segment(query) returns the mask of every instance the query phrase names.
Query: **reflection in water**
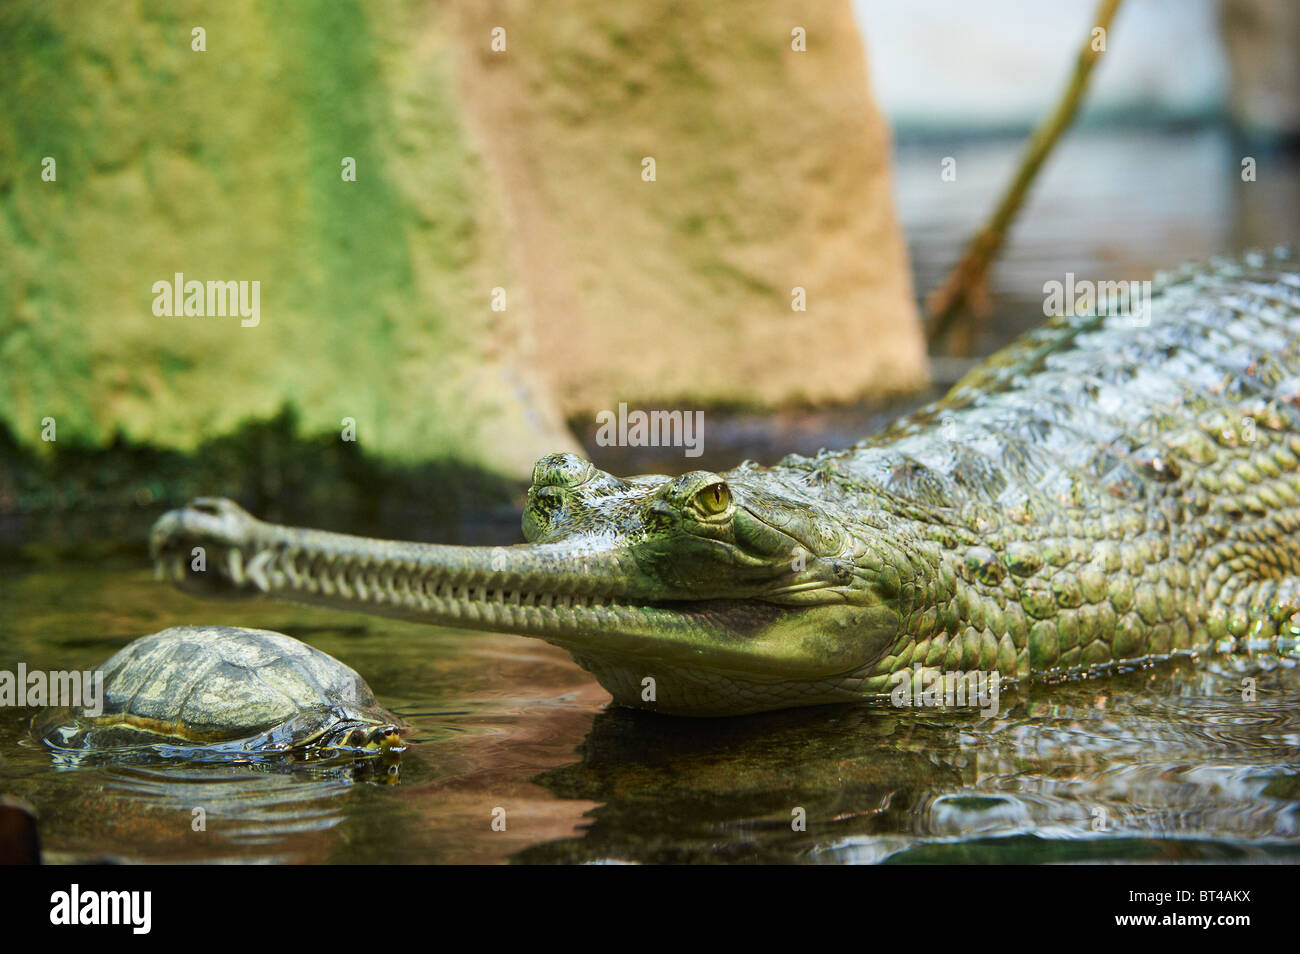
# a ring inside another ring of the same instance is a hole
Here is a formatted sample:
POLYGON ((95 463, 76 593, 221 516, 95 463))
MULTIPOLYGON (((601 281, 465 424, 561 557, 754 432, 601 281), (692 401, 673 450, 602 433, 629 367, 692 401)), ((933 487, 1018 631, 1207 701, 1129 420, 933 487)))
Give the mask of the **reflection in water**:
POLYGON ((517 855, 519 861, 776 861, 847 862, 974 860, 997 862, 1155 858, 1220 860, 1300 854, 1300 680, 1294 660, 1264 660, 1194 665, 1184 662, 1104 681, 1086 681, 1003 696, 1003 713, 987 720, 969 712, 909 712, 863 707, 780 713, 754 719, 683 722, 617 709, 598 716, 576 764, 543 773, 537 780, 558 796, 600 802, 582 836, 531 847, 517 855), (1256 679, 1257 700, 1242 700, 1242 679, 1256 679), (793 824, 801 808, 807 828, 793 824))
POLYGON ((405 862, 698 861, 898 862, 1292 858, 1300 851, 1300 670, 1295 661, 1265 658, 1184 662, 1108 679, 1002 692, 1000 713, 827 706, 721 720, 689 720, 603 707, 608 698, 563 652, 531 639, 445 630, 269 603, 209 604, 156 583, 147 570, 58 568, 0 579, 0 667, 89 668, 141 633, 180 623, 239 623, 299 635, 357 669, 413 730, 397 776, 380 759, 217 763, 70 760, 31 740, 31 710, 0 709, 0 794, 19 796, 37 808, 47 859, 258 860, 405 862), (206 812, 206 832, 193 831, 194 808, 206 812), (509 819, 505 832, 490 825, 497 808, 509 819), (1242 698, 1246 678, 1255 679, 1255 699, 1242 698))
POLYGON ((396 784, 399 767, 395 760, 340 758, 308 764, 274 759, 195 763, 166 760, 91 759, 51 752, 48 760, 57 773, 51 783, 36 788, 46 831, 53 825, 54 860, 182 859, 301 860, 312 857, 325 844, 324 835, 345 819, 346 797, 357 783, 396 784), (78 797, 78 793, 94 793, 92 798, 78 797))

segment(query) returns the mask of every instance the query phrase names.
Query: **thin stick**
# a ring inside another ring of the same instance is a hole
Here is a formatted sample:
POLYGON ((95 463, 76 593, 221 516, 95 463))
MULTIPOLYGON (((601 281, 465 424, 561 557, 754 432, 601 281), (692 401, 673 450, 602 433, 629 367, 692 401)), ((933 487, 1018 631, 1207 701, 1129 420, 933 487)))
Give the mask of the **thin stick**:
MULTIPOLYGON (((942 284, 927 297, 926 305, 930 318, 927 330, 928 341, 933 345, 950 329, 964 308, 975 314, 987 314, 988 308, 987 270, 1002 246, 1008 230, 1039 170, 1063 132, 1071 123, 1081 102, 1091 71, 1100 54, 1094 43, 1095 28, 1107 32, 1122 0, 1100 0, 1088 38, 1080 51, 1077 63, 1063 95, 1050 115, 1037 127, 1029 141, 1013 179, 989 220, 971 239, 963 256, 942 284)), ((962 323, 961 349, 968 353, 972 336, 969 320, 962 323)))

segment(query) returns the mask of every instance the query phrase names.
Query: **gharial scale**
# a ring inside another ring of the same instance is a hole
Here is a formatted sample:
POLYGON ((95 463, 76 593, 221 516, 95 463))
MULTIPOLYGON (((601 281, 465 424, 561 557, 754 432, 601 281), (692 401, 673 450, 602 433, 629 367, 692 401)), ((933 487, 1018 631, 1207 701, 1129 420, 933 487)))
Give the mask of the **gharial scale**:
POLYGON ((156 561, 183 587, 200 593, 273 597, 458 627, 535 636, 567 649, 622 704, 687 715, 719 715, 876 697, 889 692, 899 670, 994 670, 1018 679, 1106 673, 1185 653, 1269 648, 1292 652, 1300 603, 1300 267, 1286 249, 1161 276, 1147 316, 1108 315, 1054 318, 969 374, 943 399, 849 449, 787 458, 770 468, 745 463, 728 472, 618 478, 566 453, 538 461, 523 518, 524 544, 499 549, 385 541, 263 523, 227 500, 203 499, 159 519, 151 540, 156 561), (204 546, 207 571, 195 572, 189 554, 204 546), (653 702, 642 697, 647 677, 656 685, 653 702))

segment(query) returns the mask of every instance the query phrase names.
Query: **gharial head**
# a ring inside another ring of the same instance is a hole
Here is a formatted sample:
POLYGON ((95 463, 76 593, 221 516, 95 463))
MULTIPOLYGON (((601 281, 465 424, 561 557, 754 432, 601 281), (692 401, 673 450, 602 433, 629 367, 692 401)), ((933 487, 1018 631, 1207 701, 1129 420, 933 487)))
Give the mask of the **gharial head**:
POLYGON ((381 541, 263 523, 225 499, 200 499, 159 519, 151 535, 154 559, 181 587, 211 595, 266 595, 447 625, 536 636, 568 649, 620 702, 672 712, 742 712, 794 704, 762 686, 804 686, 830 701, 841 696, 820 684, 854 672, 884 656, 897 635, 925 549, 916 547, 908 526, 885 511, 855 515, 852 526, 839 512, 803 493, 797 482, 772 480, 772 472, 743 467, 723 475, 698 470, 675 478, 660 476, 616 477, 571 454, 554 454, 537 462, 523 517, 524 544, 506 547, 467 547, 381 541), (661 686, 653 706, 642 695, 645 676, 655 677, 661 686), (697 680, 735 683, 736 692, 706 692, 697 680))

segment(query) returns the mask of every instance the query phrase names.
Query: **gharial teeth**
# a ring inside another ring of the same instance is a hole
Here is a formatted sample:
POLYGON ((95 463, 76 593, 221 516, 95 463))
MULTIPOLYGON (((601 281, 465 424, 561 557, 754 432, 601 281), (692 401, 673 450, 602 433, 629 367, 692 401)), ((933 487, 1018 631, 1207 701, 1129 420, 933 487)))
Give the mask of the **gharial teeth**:
POLYGON ((246 568, 247 575, 257 588, 265 592, 269 591, 271 587, 265 572, 274 560, 274 553, 269 550, 263 550, 255 555, 246 568))
MULTIPOLYGON (((477 613, 482 607, 509 607, 580 610, 606 606, 611 598, 597 594, 561 594, 518 589, 490 588, 484 585, 464 584, 435 580, 416 581, 409 578, 395 577, 385 581, 394 594, 425 603, 430 600, 460 605, 477 613)), ((371 595, 383 600, 385 596, 384 589, 373 575, 370 580, 371 588, 364 587, 364 578, 354 576, 350 582, 352 588, 363 593, 368 589, 371 595)))
POLYGON ((301 575, 297 572, 296 563, 297 555, 291 552, 285 555, 285 559, 281 561, 281 567, 282 571, 289 581, 291 586, 296 587, 300 586, 301 582, 301 575))

